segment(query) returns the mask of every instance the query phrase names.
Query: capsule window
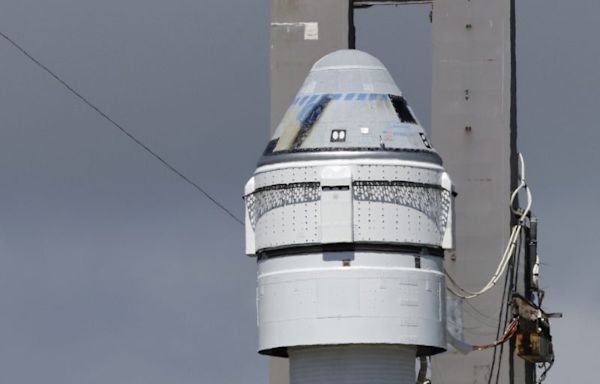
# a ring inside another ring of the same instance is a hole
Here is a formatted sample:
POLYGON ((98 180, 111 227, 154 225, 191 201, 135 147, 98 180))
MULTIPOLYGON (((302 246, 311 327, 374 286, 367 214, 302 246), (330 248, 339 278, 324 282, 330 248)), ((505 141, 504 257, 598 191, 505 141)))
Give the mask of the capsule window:
POLYGON ((330 95, 324 95, 312 106, 301 120, 300 128, 296 137, 291 147, 295 149, 299 148, 311 132, 312 128, 321 116, 326 107, 332 98, 330 95))
POLYGON ((422 140, 424 145, 428 148, 432 148, 432 147, 429 141, 424 133, 419 133, 420 136, 422 140))
POLYGON ((275 138, 275 139, 270 140, 268 144, 263 153, 263 155, 271 155, 273 152, 279 140, 279 138, 275 138))
POLYGON ((406 101, 403 97, 395 95, 388 95, 391 102, 401 122, 405 123, 409 123, 416 124, 416 120, 413 116, 408 107, 406 101))

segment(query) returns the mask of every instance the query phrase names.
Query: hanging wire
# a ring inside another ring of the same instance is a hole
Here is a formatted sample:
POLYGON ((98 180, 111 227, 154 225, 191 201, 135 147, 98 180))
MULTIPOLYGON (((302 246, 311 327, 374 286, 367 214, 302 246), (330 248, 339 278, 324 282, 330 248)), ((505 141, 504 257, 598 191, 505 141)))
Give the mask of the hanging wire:
POLYGON ((473 345, 473 351, 479 351, 487 349, 496 348, 494 347, 500 346, 510 339, 516 332, 518 328, 518 319, 513 319, 506 329, 501 338, 498 339, 493 343, 481 345, 473 345))
POLYGON ((70 85, 62 78, 37 59, 20 45, 7 35, 0 31, 0 36, 8 42, 25 56, 32 62, 51 76, 70 92, 112 125, 118 129, 142 149, 153 157, 169 170, 193 187, 202 194, 217 207, 230 216, 233 220, 242 225, 245 225, 242 220, 199 185, 190 179, 172 165, 157 153, 112 118, 97 106, 70 85))
MULTIPOLYGON (((509 315, 509 305, 508 300, 512 293, 514 293, 516 289, 516 285, 513 283, 516 281, 515 268, 515 262, 514 258, 511 262, 510 269, 506 276, 509 283, 506 290, 507 296, 507 302, 502 304, 505 305, 505 310, 504 324, 507 324, 509 315)), ((496 376, 496 384, 500 384, 499 383, 502 362, 502 358, 504 351, 504 343, 500 345, 498 365, 496 376)), ((514 331, 516 333, 518 329, 518 317, 513 319, 513 322, 517 321, 514 331)), ((519 246, 518 250, 520 254, 521 246, 519 246)))
POLYGON ((546 378, 548 373, 553 366, 555 361, 554 358, 548 363, 539 364, 537 368, 543 369, 543 370, 541 374, 536 383, 541 384, 546 378))
POLYGON ((522 230, 523 231, 526 218, 531 209, 532 203, 532 195, 525 178, 525 163, 522 154, 518 153, 520 167, 519 176, 519 184, 512 193, 510 199, 510 206, 511 210, 518 218, 517 224, 513 227, 506 247, 496 270, 491 278, 484 287, 476 291, 471 291, 461 287, 449 273, 444 269, 446 276, 453 286, 448 285, 448 290, 458 297, 465 299, 469 299, 477 297, 485 293, 494 287, 504 273, 511 260, 515 254, 518 246, 520 247, 519 241, 522 230), (524 209, 514 208, 515 201, 521 189, 526 192, 526 203, 524 209))
MULTIPOLYGON (((509 277, 507 273, 505 276, 503 289, 502 292, 502 296, 500 304, 500 310, 498 316, 497 322, 496 339, 498 339, 500 335, 500 332, 502 328, 502 322, 504 311, 509 309, 504 305, 507 293, 509 289, 508 283, 509 277)), ((494 347, 491 366, 488 378, 487 384, 491 384, 495 366, 496 365, 498 350, 496 345, 494 347)))

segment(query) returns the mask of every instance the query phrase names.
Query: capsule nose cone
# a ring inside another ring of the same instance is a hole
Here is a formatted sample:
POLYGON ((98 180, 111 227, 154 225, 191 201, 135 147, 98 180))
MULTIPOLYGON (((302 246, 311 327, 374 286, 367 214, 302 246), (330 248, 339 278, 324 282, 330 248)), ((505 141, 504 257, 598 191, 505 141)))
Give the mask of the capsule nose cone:
POLYGON ((278 127, 258 164, 330 157, 355 157, 359 151, 368 157, 390 157, 441 163, 425 133, 385 66, 376 58, 369 54, 358 50, 339 50, 325 56, 315 63, 278 127))
POLYGON ((314 64, 311 71, 330 70, 334 69, 353 68, 373 69, 386 70, 385 66, 375 57, 365 52, 357 50, 338 50, 324 56, 314 64))

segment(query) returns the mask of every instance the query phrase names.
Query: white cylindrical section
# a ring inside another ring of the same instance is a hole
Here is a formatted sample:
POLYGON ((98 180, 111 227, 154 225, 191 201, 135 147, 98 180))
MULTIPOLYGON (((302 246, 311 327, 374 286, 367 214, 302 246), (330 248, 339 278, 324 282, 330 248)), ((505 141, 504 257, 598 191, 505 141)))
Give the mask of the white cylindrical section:
POLYGON ((371 345, 346 345, 348 346, 322 347, 294 348, 289 350, 290 360, 290 384, 415 384, 415 360, 416 354, 415 349, 410 347, 371 345))
POLYGON ((425 347, 439 352, 446 347, 445 306, 445 286, 442 257, 411 254, 372 252, 327 252, 320 254, 308 254, 271 258, 259 261, 257 298, 259 337, 259 349, 263 354, 277 355, 285 348, 305 346, 363 344, 411 345, 425 347), (416 267, 416 257, 420 267, 416 267))

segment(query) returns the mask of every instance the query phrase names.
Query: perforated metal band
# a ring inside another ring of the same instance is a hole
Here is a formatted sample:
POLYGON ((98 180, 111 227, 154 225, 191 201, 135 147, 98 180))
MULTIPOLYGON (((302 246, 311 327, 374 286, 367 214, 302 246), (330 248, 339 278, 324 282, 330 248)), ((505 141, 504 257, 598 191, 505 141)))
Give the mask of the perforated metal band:
MULTIPOLYGON (((440 233, 444 233, 447 224, 451 201, 451 193, 437 185, 399 181, 353 181, 353 199, 360 201, 367 201, 397 204, 418 210, 435 222, 440 233)), ((265 214, 274 209, 288 205, 318 201, 321 197, 320 182, 303 182, 301 183, 281 184, 260 188, 245 197, 252 227, 255 228, 257 221, 265 214)))
POLYGON ((451 193, 437 185, 433 185, 400 181, 353 181, 353 196, 355 200, 362 201, 367 201, 388 203, 401 205, 415 209, 423 213, 433 221, 435 222, 440 233, 444 233, 447 224, 451 201, 451 193))
POLYGON ((320 182, 300 182, 302 183, 280 184, 260 188, 245 197, 245 201, 247 205, 252 227, 255 228, 257 221, 266 213, 277 208, 289 205, 316 201, 320 200, 320 182))

